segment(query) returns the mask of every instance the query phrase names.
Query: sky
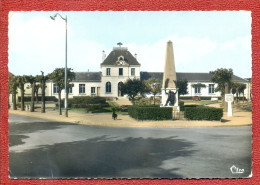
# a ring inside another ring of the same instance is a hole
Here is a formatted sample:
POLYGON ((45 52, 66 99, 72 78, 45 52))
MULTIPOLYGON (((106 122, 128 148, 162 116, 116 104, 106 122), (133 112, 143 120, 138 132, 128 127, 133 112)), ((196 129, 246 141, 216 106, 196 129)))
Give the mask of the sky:
MULTIPOLYGON (((163 72, 164 68, 166 48, 166 44, 170 39, 173 43, 176 72, 206 72, 213 71, 219 68, 232 68, 235 75, 245 78, 249 78, 252 76, 251 39, 251 12, 247 11, 154 11, 141 11, 133 12, 129 11, 117 12, 110 11, 106 12, 100 12, 96 11, 90 12, 59 12, 63 17, 67 16, 68 22, 68 67, 73 69, 74 72, 85 72, 90 71, 97 72, 101 70, 100 65, 102 62, 102 51, 104 50, 107 56, 118 43, 122 41, 123 47, 127 47, 132 54, 137 54, 137 59, 141 66, 141 71, 156 72, 163 72)), ((9 12, 9 71, 15 75, 40 75, 42 70, 46 74, 50 73, 56 68, 65 67, 65 21, 58 17, 54 21, 49 17, 58 12, 31 11, 32 12, 9 12)))

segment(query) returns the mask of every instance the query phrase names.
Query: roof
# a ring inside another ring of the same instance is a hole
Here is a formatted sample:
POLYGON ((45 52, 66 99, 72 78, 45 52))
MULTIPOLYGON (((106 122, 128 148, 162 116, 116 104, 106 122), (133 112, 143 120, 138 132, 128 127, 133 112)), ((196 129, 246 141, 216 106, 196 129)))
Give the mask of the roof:
POLYGON ((14 76, 15 75, 10 72, 8 72, 8 78, 9 78, 14 76))
POLYGON ((101 72, 75 72, 75 80, 74 78, 73 82, 101 82, 101 72))
MULTIPOLYGON (((176 73, 177 77, 177 79, 184 80, 186 79, 189 82, 211 82, 211 75, 208 73, 176 73)), ((101 82, 101 72, 75 72, 75 80, 74 78, 73 82, 101 82)), ((140 72, 140 76, 141 80, 148 80, 152 78, 158 79, 162 81, 163 79, 163 73, 161 72, 140 72)), ((233 75, 232 78, 233 81, 244 83, 248 83, 248 81, 235 75, 233 75)))
POLYGON ((127 49, 128 48, 121 47, 123 48, 117 47, 115 47, 105 59, 101 65, 115 65, 118 60, 119 57, 122 56, 124 57, 124 61, 130 65, 140 65, 138 61, 136 59, 127 49))
MULTIPOLYGON (((211 77, 213 76, 208 73, 178 73, 177 71, 176 75, 178 80, 185 80, 185 79, 189 82, 211 82, 211 77)), ((161 72, 141 72, 140 75, 141 80, 147 80, 153 78, 158 79, 162 81, 163 79, 163 73, 161 72)), ((232 78, 233 81, 244 83, 248 83, 248 81, 235 75, 233 75, 232 78)))
POLYGON ((232 78, 233 81, 239 82, 248 83, 249 81, 243 78, 241 78, 235 75, 233 75, 232 78))

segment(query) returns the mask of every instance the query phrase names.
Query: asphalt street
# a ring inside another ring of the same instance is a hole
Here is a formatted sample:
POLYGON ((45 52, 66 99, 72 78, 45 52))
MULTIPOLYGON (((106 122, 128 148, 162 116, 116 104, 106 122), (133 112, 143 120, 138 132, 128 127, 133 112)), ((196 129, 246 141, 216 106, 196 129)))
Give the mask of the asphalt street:
POLYGON ((46 120, 13 115, 9 115, 9 173, 11 178, 234 178, 249 177, 251 173, 251 126, 214 128, 133 128, 111 127, 99 127, 55 122, 51 122, 46 120), (229 169, 233 166, 232 171, 229 169))

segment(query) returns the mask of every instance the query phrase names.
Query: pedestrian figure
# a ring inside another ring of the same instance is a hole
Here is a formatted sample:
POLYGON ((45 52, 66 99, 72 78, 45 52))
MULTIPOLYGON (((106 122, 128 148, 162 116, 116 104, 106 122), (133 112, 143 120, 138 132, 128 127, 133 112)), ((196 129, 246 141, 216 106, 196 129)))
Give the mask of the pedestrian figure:
POLYGON ((113 111, 112 115, 112 119, 116 120, 117 118, 117 114, 115 112, 115 108, 113 108, 112 111, 113 111))

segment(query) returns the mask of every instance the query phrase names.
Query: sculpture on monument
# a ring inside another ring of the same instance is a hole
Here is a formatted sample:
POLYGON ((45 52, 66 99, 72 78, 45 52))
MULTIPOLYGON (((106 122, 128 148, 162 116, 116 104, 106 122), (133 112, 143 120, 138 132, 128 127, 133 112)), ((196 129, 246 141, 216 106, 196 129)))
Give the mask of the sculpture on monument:
POLYGON ((177 92, 174 93, 172 90, 169 90, 168 94, 166 91, 167 86, 168 88, 169 79, 167 78, 165 82, 165 93, 166 95, 167 93, 168 97, 164 106, 168 106, 168 102, 169 104, 169 106, 174 106, 175 102, 176 97, 175 99, 175 97, 177 92))
POLYGON ((170 90, 169 93, 165 93, 168 94, 168 98, 167 98, 165 106, 168 106, 169 101, 170 102, 169 106, 174 106, 175 102, 175 97, 176 93, 174 93, 174 92, 170 90))

